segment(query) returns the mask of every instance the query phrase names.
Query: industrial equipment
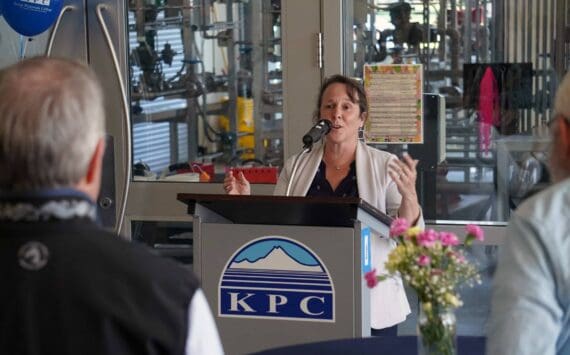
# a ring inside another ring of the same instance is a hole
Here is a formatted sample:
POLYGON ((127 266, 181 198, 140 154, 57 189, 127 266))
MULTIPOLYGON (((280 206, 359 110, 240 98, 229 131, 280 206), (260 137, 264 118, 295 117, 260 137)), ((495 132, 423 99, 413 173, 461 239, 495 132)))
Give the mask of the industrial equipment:
POLYGON ((239 165, 253 160, 257 165, 281 165, 283 161, 282 136, 282 77, 280 53, 280 0, 237 1, 191 0, 129 0, 129 55, 131 112, 134 128, 134 160, 146 163, 152 171, 159 172, 171 164, 202 162, 214 163, 222 173, 224 164, 239 165))

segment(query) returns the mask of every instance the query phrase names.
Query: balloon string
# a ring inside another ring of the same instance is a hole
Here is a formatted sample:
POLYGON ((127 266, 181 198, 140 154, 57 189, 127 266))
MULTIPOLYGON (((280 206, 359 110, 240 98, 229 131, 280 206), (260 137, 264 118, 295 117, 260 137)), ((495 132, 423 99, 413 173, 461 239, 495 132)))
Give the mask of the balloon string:
POLYGON ((20 35, 20 54, 19 56, 20 60, 23 60, 25 56, 26 52, 27 42, 26 37, 22 35, 20 35))

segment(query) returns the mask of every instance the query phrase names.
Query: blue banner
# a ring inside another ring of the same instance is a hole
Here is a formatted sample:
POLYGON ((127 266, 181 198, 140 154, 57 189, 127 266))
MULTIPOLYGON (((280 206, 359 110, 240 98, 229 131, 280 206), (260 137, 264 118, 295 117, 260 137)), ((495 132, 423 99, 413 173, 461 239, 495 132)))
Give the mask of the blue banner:
POLYGON ((364 227, 361 231, 361 252, 362 268, 362 272, 365 273, 371 271, 371 235, 369 227, 364 227))

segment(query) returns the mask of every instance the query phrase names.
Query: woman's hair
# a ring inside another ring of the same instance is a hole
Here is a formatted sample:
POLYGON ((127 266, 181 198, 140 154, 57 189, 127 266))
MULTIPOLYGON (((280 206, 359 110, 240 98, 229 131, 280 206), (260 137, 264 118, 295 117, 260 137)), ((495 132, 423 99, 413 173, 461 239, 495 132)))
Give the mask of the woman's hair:
POLYGON ((338 74, 336 74, 325 79, 322 84, 320 90, 318 98, 317 105, 316 109, 313 115, 313 118, 316 123, 320 118, 320 108, 322 104, 322 98, 325 91, 330 85, 337 83, 344 84, 346 88, 347 94, 350 99, 353 103, 358 103, 361 114, 368 111, 368 104, 366 94, 363 87, 357 80, 338 74))

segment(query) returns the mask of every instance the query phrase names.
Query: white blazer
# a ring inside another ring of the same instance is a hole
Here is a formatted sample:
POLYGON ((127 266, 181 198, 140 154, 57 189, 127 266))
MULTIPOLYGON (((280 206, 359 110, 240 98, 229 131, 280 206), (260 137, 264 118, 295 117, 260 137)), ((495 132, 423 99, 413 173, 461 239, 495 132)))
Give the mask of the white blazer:
MULTIPOLYGON (((398 159, 395 155, 370 147, 359 141, 356 152, 356 172, 359 197, 384 212, 392 216, 396 216, 402 198, 395 184, 388 173, 388 163, 393 159, 398 159)), ((381 282, 371 290, 371 326, 375 329, 380 329, 392 326, 405 320, 407 315, 411 312, 402 281, 399 277, 381 282)), ((291 196, 306 196, 323 156, 324 150, 324 145, 314 146, 312 151, 301 157, 296 175, 291 187, 291 196)), ((372 262, 378 273, 383 274, 385 270, 384 264, 387 260, 389 252, 395 247, 395 241, 373 234, 371 244, 372 262)), ((294 162, 297 156, 296 155, 288 159, 280 175, 273 195, 285 195, 286 189, 291 176, 294 162)), ((421 215, 417 225, 423 228, 424 222, 421 215)))

